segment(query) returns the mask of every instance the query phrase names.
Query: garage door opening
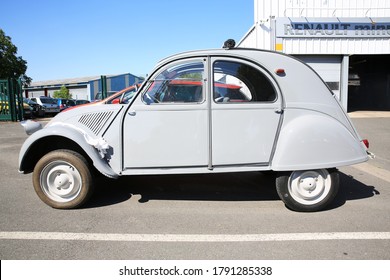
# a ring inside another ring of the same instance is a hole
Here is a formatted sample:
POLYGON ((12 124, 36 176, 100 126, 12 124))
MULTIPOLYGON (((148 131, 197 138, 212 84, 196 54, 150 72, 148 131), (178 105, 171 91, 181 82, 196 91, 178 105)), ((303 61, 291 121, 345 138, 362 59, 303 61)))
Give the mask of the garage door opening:
POLYGON ((354 55, 350 57, 349 68, 348 95, 348 111, 363 111, 367 110, 374 111, 390 111, 390 55, 354 55))

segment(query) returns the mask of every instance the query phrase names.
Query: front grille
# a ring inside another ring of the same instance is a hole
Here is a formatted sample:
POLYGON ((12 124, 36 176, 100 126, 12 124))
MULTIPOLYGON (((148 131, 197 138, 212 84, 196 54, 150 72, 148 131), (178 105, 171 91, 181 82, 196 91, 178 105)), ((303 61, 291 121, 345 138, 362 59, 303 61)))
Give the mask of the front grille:
POLYGON ((108 112, 103 112, 93 113, 82 115, 78 121, 78 122, 82 124, 88 128, 96 135, 98 135, 107 122, 109 120, 113 113, 113 111, 106 111, 108 112))

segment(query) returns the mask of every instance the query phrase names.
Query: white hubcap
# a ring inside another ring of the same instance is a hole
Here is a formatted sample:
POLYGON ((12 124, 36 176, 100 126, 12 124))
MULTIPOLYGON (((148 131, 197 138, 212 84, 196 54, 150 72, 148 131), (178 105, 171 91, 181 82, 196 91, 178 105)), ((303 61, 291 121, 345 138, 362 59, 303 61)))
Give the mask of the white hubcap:
POLYGON ((288 185, 291 196, 299 203, 307 205, 311 205, 319 202, 325 198, 328 194, 331 188, 331 179, 330 175, 326 169, 320 169, 322 170, 299 171, 294 171, 290 176, 288 185))
POLYGON ((81 175, 75 167, 67 162, 63 161, 53 161, 44 167, 41 173, 40 177, 41 187, 45 194, 50 198, 58 202, 65 202, 70 201, 77 197, 81 191, 82 183, 81 175))

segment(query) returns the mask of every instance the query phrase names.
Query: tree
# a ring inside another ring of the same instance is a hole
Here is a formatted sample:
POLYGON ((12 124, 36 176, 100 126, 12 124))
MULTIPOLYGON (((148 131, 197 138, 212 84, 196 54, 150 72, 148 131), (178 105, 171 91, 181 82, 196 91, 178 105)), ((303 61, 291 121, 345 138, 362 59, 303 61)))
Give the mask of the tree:
POLYGON ((5 35, 4 31, 0 28, 0 78, 17 78, 15 79, 21 78, 23 85, 26 86, 31 83, 32 79, 25 74, 27 69, 27 61, 21 58, 21 56, 17 56, 17 47, 11 42, 11 38, 5 35))
POLYGON ((53 96, 55 98, 59 98, 72 99, 72 95, 69 91, 69 89, 67 89, 63 84, 60 89, 61 90, 54 91, 53 96))

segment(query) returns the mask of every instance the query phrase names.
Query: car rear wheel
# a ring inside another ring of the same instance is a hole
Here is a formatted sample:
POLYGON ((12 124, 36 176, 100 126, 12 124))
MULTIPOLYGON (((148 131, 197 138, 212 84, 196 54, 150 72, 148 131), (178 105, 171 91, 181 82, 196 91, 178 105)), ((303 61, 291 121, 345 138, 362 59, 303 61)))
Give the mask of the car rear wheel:
POLYGON ((78 153, 68 150, 55 150, 42 157, 35 166, 33 174, 33 182, 34 188, 41 200, 53 208, 66 209, 70 209, 79 207, 87 201, 91 195, 93 190, 93 181, 90 168, 85 158, 78 153))
POLYGON ((280 174, 276 179, 276 188, 279 196, 288 208, 297 211, 309 212, 322 210, 334 200, 339 188, 339 175, 337 169, 320 169, 318 170, 312 170, 296 171, 280 174))

